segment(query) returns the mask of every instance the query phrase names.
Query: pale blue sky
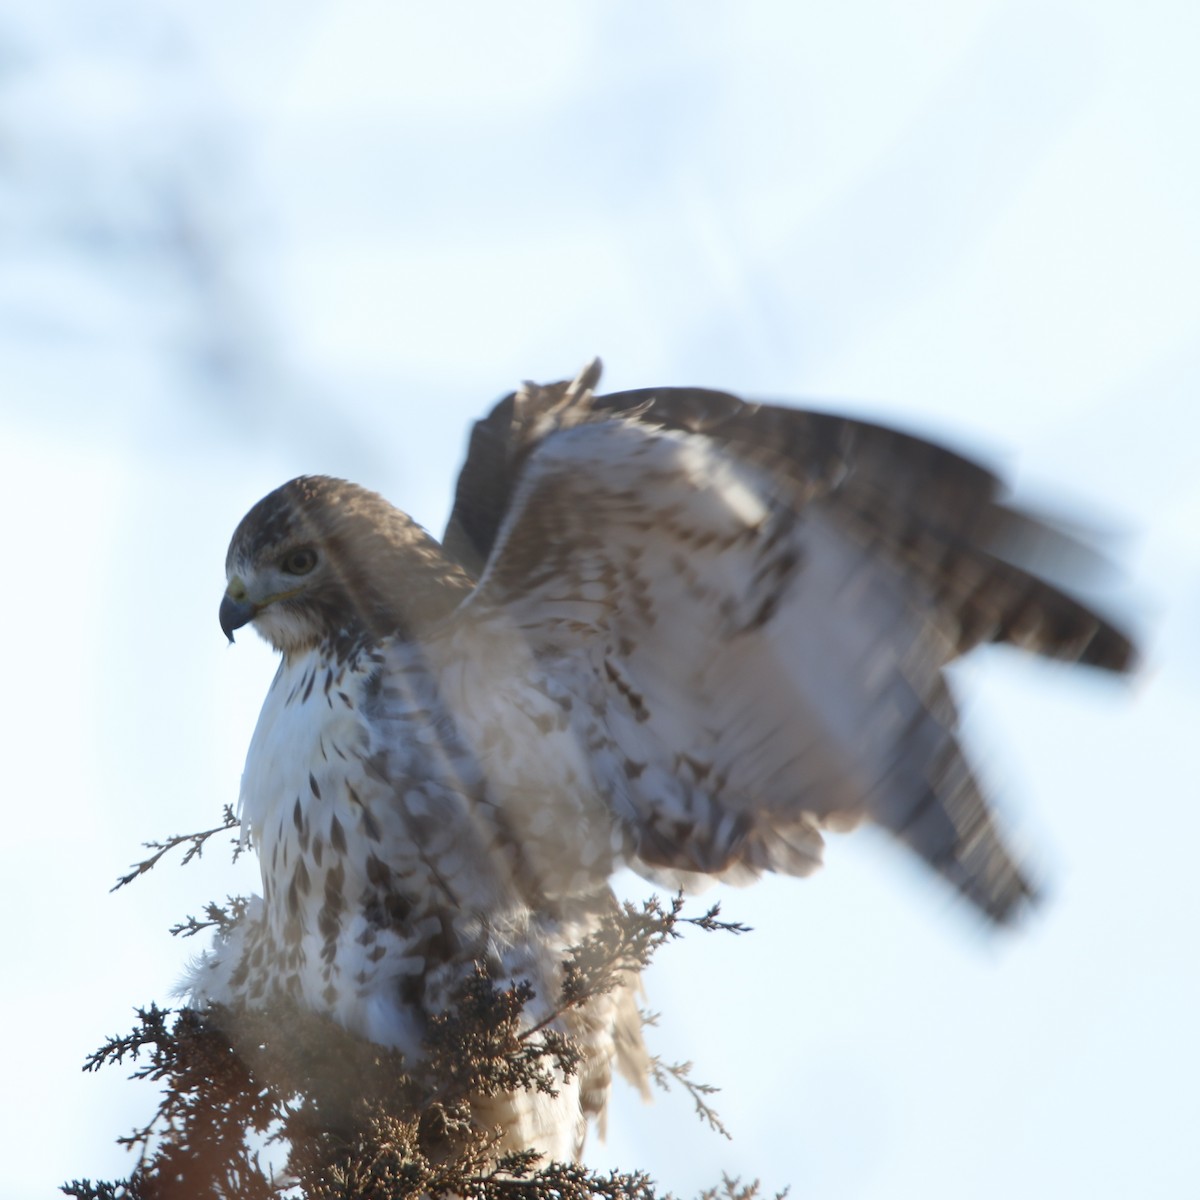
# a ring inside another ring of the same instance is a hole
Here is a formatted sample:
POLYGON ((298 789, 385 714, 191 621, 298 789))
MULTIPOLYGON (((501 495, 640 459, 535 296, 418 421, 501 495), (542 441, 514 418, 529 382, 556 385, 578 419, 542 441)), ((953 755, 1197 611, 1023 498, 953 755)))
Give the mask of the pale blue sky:
POLYGON ((834 5, 675 3, 341 3, 42 3, 0 10, 0 484, 6 521, 5 815, 0 867, 9 981, 0 1001, 15 1042, 6 1057, 0 1196, 46 1195, 71 1175, 117 1176, 130 1166, 112 1139, 149 1116, 154 1092, 77 1068, 103 1036, 130 1026, 132 1005, 166 998, 190 950, 164 930, 209 897, 254 886, 255 868, 225 869, 219 852, 110 896, 106 889, 146 838, 203 827, 231 800, 273 660, 252 638, 227 651, 216 622, 227 537, 246 507, 281 481, 306 470, 345 475, 377 488, 436 530, 443 522, 468 423, 520 378, 559 378, 600 352, 612 387, 694 382, 861 412, 954 440, 1013 471, 1020 495, 1112 530, 1127 573, 1101 592, 1149 633, 1148 669, 1128 688, 993 652, 962 670, 970 739, 1048 881, 1049 902, 1018 935, 989 937, 889 844, 868 834, 833 841, 824 874, 722 895, 727 915, 756 926, 746 938, 689 937, 647 977, 648 1005, 664 1015, 654 1046, 724 1088, 718 1104, 735 1141, 704 1132, 681 1096, 644 1106, 622 1086, 592 1165, 643 1168, 684 1196, 729 1170, 806 1200, 1184 1196, 1200 1174, 1200 905, 1194 864, 1200 824, 1194 757, 1200 726, 1200 153, 1199 10, 1190 4, 853 2, 834 5))

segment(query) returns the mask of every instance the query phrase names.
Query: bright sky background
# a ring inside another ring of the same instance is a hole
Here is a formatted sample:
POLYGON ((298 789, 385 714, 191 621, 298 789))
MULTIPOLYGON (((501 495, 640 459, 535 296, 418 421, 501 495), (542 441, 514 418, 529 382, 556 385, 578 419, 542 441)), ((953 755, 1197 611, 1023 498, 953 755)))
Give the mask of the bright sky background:
POLYGON ((985 453, 1016 475, 1019 494, 1110 530, 1125 573, 1106 593, 1148 633, 1148 669, 1130 688, 991 652, 962 672, 972 743, 1049 881, 1050 900, 1018 935, 990 937, 888 843, 867 833, 833 842, 824 874, 723 895, 726 915, 756 926, 744 939, 692 936, 648 976, 648 1004, 665 1015, 653 1045, 724 1088, 718 1105, 735 1141, 706 1133, 678 1095, 645 1107, 623 1086, 591 1164, 644 1169, 685 1197, 729 1170, 806 1200, 1176 1197, 1193 1193, 1200 1170, 1200 901, 1198 897, 1200 682, 1200 8, 1189 2, 979 2, 434 4, 44 0, 0 8, 0 497, 4 513, 3 940, 2 1196, 50 1195, 66 1177, 122 1175, 131 1163, 112 1139, 150 1116, 155 1092, 78 1066, 105 1035, 129 1028, 134 1004, 166 1000, 189 952, 165 927, 210 897, 254 887, 255 867, 226 870, 221 852, 108 894, 143 839, 206 827, 232 799, 273 657, 251 637, 226 650, 216 619, 228 535, 251 502, 298 472, 338 473, 374 487, 440 530, 469 422, 522 378, 559 379, 599 352, 611 387, 694 382, 867 413, 985 453))

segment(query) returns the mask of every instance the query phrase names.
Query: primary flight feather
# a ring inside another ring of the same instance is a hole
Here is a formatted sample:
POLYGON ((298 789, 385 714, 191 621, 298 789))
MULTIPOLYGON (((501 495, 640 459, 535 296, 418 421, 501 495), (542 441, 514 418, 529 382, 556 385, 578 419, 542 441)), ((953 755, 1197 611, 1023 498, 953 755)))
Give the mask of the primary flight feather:
MULTIPOLYGON (((835 416, 743 402, 722 392, 666 388, 597 396, 598 362, 569 383, 522 387, 477 424, 442 545, 378 495, 340 479, 301 477, 255 504, 232 536, 220 620, 227 635, 249 623, 283 654, 247 755, 240 813, 262 863, 263 893, 191 974, 194 1000, 254 1005, 285 994, 368 1038, 419 1057, 427 1023, 478 963, 498 981, 530 980, 545 1013, 558 993, 564 956, 614 910, 609 878, 623 865, 678 886, 714 877, 743 883, 766 871, 803 875, 819 866, 824 832, 872 821, 896 836, 992 921, 1009 922, 1032 894, 956 739, 956 711, 943 668, 979 643, 998 642, 1119 673, 1132 668, 1129 637, 1037 572, 1047 558, 1071 568, 1088 550, 1064 532, 1004 505, 996 476, 947 449, 883 427, 835 416)), ((588 1120, 602 1113, 614 1064, 636 1080, 647 1072, 632 982, 561 1018, 585 1051, 582 1069, 553 1096, 520 1092, 490 1112, 506 1129, 506 1144, 566 1159, 580 1154, 588 1120)))

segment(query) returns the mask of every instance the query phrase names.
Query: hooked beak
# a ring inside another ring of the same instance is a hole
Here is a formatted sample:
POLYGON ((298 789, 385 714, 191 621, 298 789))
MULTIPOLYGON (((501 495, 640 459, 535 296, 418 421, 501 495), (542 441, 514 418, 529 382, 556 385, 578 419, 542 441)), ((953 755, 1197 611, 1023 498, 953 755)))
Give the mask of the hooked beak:
POLYGON ((231 579, 220 605, 219 618, 221 628, 232 645, 234 641, 233 632, 249 623, 257 613, 258 607, 248 599, 245 587, 239 577, 235 576, 231 579))

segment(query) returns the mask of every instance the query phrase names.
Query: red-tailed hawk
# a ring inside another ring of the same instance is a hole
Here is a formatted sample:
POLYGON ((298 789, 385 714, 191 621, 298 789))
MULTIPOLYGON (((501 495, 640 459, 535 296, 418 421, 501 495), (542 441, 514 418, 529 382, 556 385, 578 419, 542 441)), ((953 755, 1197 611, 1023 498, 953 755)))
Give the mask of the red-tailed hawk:
MULTIPOLYGON (((1004 505, 995 476, 947 449, 880 426, 692 389, 655 389, 597 397, 598 363, 569 383, 523 387, 477 424, 443 545, 375 493, 336 479, 306 476, 285 484, 250 509, 231 541, 220 621, 227 634, 249 623, 283 654, 245 762, 240 811, 262 864, 263 895, 193 971, 194 999, 251 1004, 287 994, 366 1037, 419 1056, 425 1026, 477 962, 500 981, 529 979, 543 1005, 557 994, 563 957, 613 909, 609 878, 622 865, 683 886, 709 876, 743 883, 768 870, 804 876, 820 864, 823 832, 872 820, 910 848, 993 922, 1012 919, 1032 890, 1002 838, 955 735, 956 713, 943 668, 980 643, 998 642, 1119 673, 1131 668, 1130 639, 1034 571, 1049 556, 1069 565, 1083 549, 1067 534, 1004 505)), ((614 1062, 636 1077, 646 1066, 631 992, 601 996, 565 1020, 586 1051, 582 1068, 557 1096, 515 1095, 501 1113, 511 1147, 536 1147, 559 1159, 579 1154, 588 1119, 603 1110, 614 1062)))

